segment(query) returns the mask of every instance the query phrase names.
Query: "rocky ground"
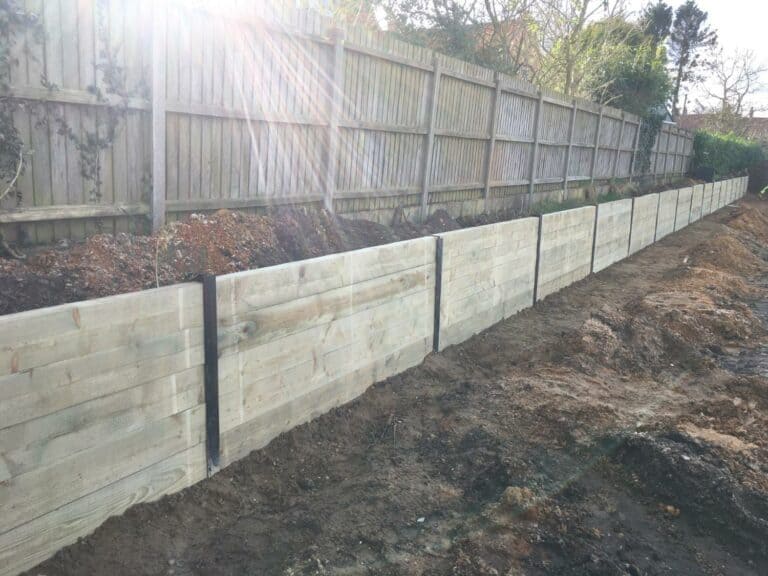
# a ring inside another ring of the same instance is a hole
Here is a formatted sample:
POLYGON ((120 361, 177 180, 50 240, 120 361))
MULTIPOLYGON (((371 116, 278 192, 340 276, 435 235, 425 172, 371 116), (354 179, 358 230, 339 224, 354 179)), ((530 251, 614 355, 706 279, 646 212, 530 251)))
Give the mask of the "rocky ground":
POLYGON ((137 506, 29 573, 35 575, 324 575, 765 575, 768 569, 768 203, 744 201, 737 207, 728 207, 616 265, 573 286, 463 344, 427 358, 422 365, 374 386, 357 400, 287 434, 203 483, 156 503, 137 506))

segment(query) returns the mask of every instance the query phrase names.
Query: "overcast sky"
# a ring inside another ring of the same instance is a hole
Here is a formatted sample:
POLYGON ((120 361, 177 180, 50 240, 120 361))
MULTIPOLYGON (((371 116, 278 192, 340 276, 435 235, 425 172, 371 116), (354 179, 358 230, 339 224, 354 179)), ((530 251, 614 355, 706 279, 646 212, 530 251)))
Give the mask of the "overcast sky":
MULTIPOLYGON (((708 13, 710 24, 718 33, 719 43, 726 51, 750 49, 754 51, 761 63, 768 65, 768 0, 696 0, 699 7, 708 13)), ((766 85, 756 99, 756 105, 768 108, 768 75, 764 73, 762 82, 766 85)), ((690 105, 691 101, 701 97, 701 90, 693 88, 689 95, 689 110, 693 111, 694 106, 690 105)), ((629 0, 633 9, 639 11, 647 4, 647 0, 629 0)), ((681 0, 666 0, 675 7, 683 3, 681 0)), ((768 117, 768 109, 755 114, 768 117)))

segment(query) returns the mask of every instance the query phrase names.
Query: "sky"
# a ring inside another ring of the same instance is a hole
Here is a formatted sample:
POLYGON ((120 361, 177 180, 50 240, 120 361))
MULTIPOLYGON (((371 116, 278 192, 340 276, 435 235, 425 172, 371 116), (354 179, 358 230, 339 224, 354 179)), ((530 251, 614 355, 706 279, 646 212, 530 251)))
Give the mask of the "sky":
MULTIPOLYGON (((696 0, 699 7, 708 13, 710 24, 718 33, 719 43, 727 52, 737 49, 754 51, 759 61, 768 66, 768 0, 696 0)), ((764 88, 755 98, 755 105, 766 109, 755 113, 759 116, 768 116, 768 72, 763 77, 764 88)), ((690 102, 702 98, 701 89, 694 88, 689 91, 689 111, 693 109, 690 102)), ((647 0, 629 0, 630 8, 638 12, 647 4, 647 0)), ((680 0, 666 0, 675 8, 684 2, 680 0)))

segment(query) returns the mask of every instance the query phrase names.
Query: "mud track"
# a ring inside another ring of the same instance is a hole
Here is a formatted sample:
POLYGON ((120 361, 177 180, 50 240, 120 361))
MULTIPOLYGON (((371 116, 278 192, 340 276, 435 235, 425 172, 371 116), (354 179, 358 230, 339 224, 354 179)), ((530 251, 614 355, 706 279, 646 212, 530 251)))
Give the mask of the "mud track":
POLYGON ((759 575, 768 573, 768 375, 766 369, 768 314, 768 204, 748 201, 715 214, 631 258, 552 297, 535 307, 373 388, 356 401, 295 430, 201 484, 153 504, 137 506, 29 573, 49 576, 83 574, 272 575, 345 574, 410 575, 759 575))

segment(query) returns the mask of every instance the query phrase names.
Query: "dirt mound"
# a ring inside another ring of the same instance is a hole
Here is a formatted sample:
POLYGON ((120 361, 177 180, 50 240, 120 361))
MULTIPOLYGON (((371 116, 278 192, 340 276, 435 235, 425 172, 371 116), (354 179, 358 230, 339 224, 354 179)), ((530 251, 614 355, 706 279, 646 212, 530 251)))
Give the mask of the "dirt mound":
POLYGON ((588 374, 594 374, 607 367, 624 374, 642 374, 667 369, 671 364, 680 363, 685 367, 698 369, 709 365, 711 352, 730 342, 750 341, 763 333, 760 321, 748 306, 726 297, 716 291, 699 291, 689 284, 688 290, 683 288, 651 293, 630 302, 622 310, 605 305, 596 311, 575 330, 564 335, 562 345, 548 353, 548 362, 565 362, 588 374))
POLYGON ((35 308, 140 290, 187 281, 204 272, 219 275, 393 242, 460 228, 445 210, 438 210, 421 226, 402 219, 391 228, 374 222, 336 217, 323 210, 285 209, 267 215, 252 215, 224 210, 211 214, 193 214, 181 221, 171 223, 155 234, 148 236, 125 234, 92 236, 83 242, 35 251, 25 260, 0 259, 0 314, 6 314, 35 308))
POLYGON ((756 209, 753 202, 745 202, 740 206, 736 215, 726 223, 731 228, 748 233, 756 240, 764 244, 768 242, 768 216, 764 211, 756 209))
POLYGON ((762 563, 768 561, 768 495, 750 490, 739 483, 729 471, 728 466, 709 444, 689 435, 674 431, 656 437, 642 434, 630 436, 622 445, 614 459, 638 479, 641 489, 656 500, 672 505, 692 521, 717 534, 734 549, 735 553, 748 556, 762 563))
POLYGON ((647 295, 638 303, 637 312, 642 315, 645 323, 654 323, 662 330, 664 339, 691 350, 699 349, 734 341, 744 341, 762 333, 761 324, 747 305, 733 302, 728 305, 719 305, 711 294, 671 290, 647 295))
POLYGON ((102 234, 92 236, 80 243, 37 251, 22 261, 0 260, 0 313, 4 314, 40 307, 146 289, 190 280, 202 272, 221 274, 288 261, 290 257, 276 236, 273 223, 270 219, 227 211, 220 211, 212 215, 192 215, 183 221, 171 223, 154 235, 146 236, 121 233, 116 235, 102 234))
POLYGON ((721 234, 716 236, 709 242, 698 247, 691 256, 691 263, 700 267, 738 273, 755 274, 768 268, 768 264, 751 252, 739 239, 729 235, 721 234))
POLYGON ((463 227, 449 215, 447 211, 443 209, 439 209, 431 214, 425 222, 425 227, 432 233, 439 233, 453 231, 463 227))
POLYGON ((740 274, 728 272, 710 267, 703 267, 693 266, 688 268, 674 281, 670 285, 680 290, 701 292, 711 294, 716 298, 725 299, 729 301, 744 299, 756 296, 760 291, 754 287, 748 284, 740 274))
POLYGON ((38 274, 27 262, 14 260, 0 260, 0 315, 13 313, 31 308, 51 306, 68 301, 67 290, 66 283, 63 277, 52 274, 38 274))
POLYGON ((270 220, 281 247, 288 256, 283 261, 307 259, 346 250, 346 246, 337 223, 328 212, 315 210, 305 211, 290 209, 285 209, 277 212, 270 220))
POLYGON ((152 237, 158 244, 161 259, 177 271, 177 275, 191 275, 201 272, 223 274, 283 262, 289 258, 289 254, 278 236, 275 220, 266 217, 221 210, 212 215, 192 215, 183 221, 171 223, 162 231, 152 237))

